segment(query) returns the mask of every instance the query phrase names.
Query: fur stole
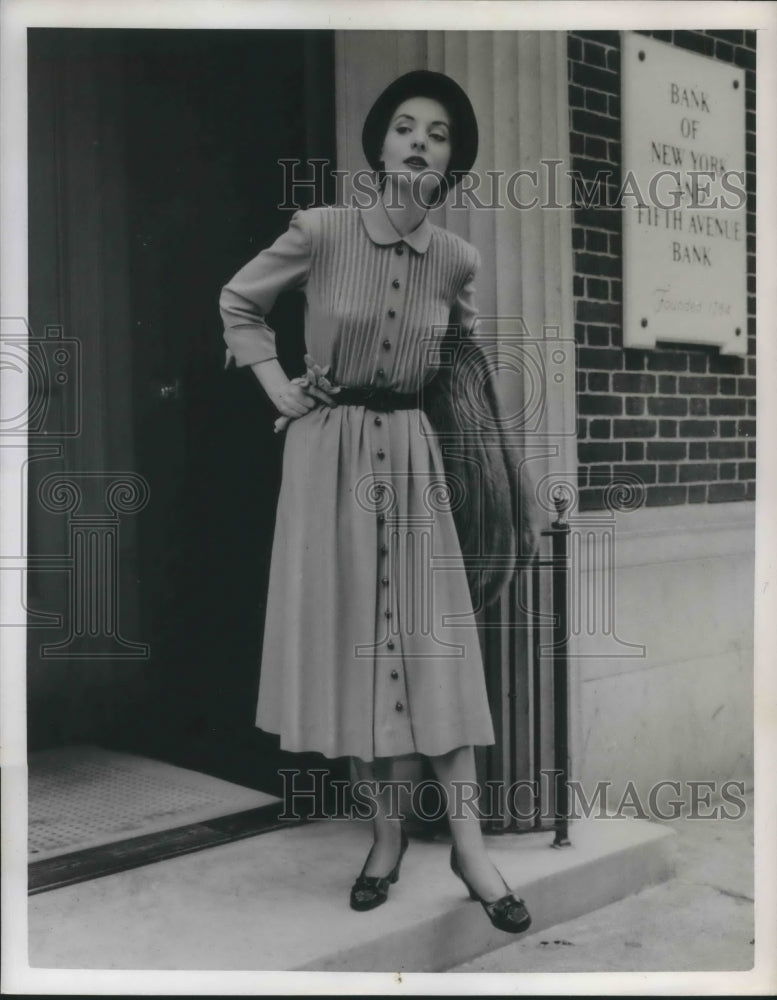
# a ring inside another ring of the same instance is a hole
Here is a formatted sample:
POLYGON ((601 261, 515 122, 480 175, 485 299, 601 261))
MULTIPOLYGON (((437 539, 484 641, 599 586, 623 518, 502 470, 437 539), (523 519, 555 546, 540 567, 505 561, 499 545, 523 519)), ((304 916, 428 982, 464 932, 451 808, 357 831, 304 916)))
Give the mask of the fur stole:
POLYGON ((438 438, 443 460, 451 504, 475 611, 495 601, 514 577, 518 557, 532 556, 537 548, 539 535, 535 490, 527 471, 522 448, 504 435, 500 406, 495 389, 495 371, 482 347, 471 337, 459 339, 453 327, 441 344, 441 357, 452 356, 452 363, 445 363, 431 382, 423 388, 422 406, 438 438))

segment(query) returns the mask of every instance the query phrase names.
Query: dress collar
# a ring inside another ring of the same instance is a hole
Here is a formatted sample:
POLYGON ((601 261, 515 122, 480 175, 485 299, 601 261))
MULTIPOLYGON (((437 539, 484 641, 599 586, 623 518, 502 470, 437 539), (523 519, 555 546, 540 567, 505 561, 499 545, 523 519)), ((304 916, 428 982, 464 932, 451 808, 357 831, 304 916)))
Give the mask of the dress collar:
POLYGON ((428 249, 432 234, 432 225, 426 215, 418 226, 412 231, 403 236, 398 233, 391 222, 387 214, 381 198, 377 198, 375 204, 368 207, 359 209, 364 226, 368 235, 373 242, 379 245, 391 245, 400 242, 404 242, 421 255, 428 249))

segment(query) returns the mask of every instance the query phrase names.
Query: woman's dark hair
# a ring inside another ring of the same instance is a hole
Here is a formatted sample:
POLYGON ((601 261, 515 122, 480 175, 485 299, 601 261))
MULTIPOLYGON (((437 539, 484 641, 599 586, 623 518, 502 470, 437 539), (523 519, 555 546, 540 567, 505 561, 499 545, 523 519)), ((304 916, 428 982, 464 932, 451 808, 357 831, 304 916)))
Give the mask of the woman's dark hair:
POLYGON ((393 115, 400 104, 411 97, 427 97, 436 100, 444 106, 450 117, 451 133, 451 156, 437 200, 438 204, 446 197, 449 189, 457 184, 474 163, 478 148, 478 127, 472 104, 463 89, 451 78, 443 74, 427 70, 414 70, 392 81, 377 98, 366 116, 362 132, 362 144, 366 160, 377 173, 382 188, 385 177, 380 153, 393 115))

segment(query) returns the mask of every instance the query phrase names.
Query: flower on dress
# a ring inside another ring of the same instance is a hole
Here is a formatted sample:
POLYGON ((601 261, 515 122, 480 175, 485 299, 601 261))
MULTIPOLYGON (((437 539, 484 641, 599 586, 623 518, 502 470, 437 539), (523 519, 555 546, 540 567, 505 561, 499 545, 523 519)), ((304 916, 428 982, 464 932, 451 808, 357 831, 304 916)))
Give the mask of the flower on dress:
MULTIPOLYGON (((305 375, 292 379, 290 383, 306 387, 313 387, 331 396, 335 396, 339 392, 341 387, 334 385, 330 379, 331 364, 321 368, 309 354, 305 354, 304 359, 306 366, 306 371, 305 375)), ((277 434, 285 429, 294 418, 282 415, 275 420, 274 429, 277 434)))

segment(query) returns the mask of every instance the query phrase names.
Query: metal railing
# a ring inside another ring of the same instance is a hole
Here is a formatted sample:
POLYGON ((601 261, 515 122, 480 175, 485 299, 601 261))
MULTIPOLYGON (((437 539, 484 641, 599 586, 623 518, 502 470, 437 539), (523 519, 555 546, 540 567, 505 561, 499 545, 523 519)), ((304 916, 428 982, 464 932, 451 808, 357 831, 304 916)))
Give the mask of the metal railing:
POLYGON ((531 809, 520 817, 511 812, 509 801, 495 818, 485 809, 484 829, 490 833, 554 831, 553 846, 558 848, 570 845, 568 781, 570 776, 569 637, 569 526, 566 517, 569 499, 559 495, 554 497, 558 517, 540 535, 549 541, 549 553, 519 560, 519 578, 511 585, 504 607, 497 609, 486 624, 496 637, 486 640, 486 668, 497 731, 497 744, 480 757, 479 768, 483 788, 490 783, 503 788, 528 790, 531 809))

